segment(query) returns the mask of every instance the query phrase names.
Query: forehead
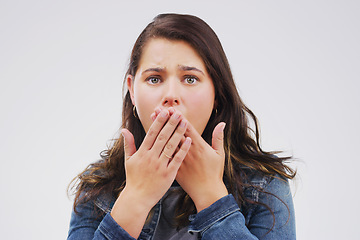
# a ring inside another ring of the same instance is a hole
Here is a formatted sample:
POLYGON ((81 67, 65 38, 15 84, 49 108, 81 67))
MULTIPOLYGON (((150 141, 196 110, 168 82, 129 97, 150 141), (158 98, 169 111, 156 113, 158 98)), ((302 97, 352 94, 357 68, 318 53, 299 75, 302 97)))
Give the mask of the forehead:
POLYGON ((156 67, 170 67, 173 65, 180 65, 196 67, 200 69, 205 72, 206 68, 204 63, 202 59, 195 49, 188 43, 184 41, 178 40, 170 40, 163 38, 153 38, 147 42, 143 49, 141 58, 139 64, 139 68, 156 67))

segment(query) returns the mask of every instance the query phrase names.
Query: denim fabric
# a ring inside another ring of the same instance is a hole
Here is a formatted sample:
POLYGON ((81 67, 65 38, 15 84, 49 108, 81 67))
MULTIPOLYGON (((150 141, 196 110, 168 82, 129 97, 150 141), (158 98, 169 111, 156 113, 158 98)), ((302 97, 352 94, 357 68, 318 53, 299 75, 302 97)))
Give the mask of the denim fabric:
MULTIPOLYGON (((248 181, 252 186, 244 189, 245 197, 252 201, 256 201, 262 204, 247 204, 240 207, 233 196, 230 194, 220 199, 207 208, 189 218, 190 222, 188 229, 190 233, 199 233, 202 239, 208 240, 217 239, 243 239, 290 240, 296 239, 294 211, 291 192, 287 180, 277 177, 272 178, 256 175, 251 177, 248 181), (272 213, 263 204, 265 204, 271 209, 272 213)), ((114 203, 115 199, 108 196, 102 196, 95 201, 77 206, 78 214, 72 212, 68 240, 87 239, 134 239, 125 230, 121 228, 109 214, 114 203)), ((161 201, 155 206, 155 210, 151 220, 144 226, 138 239, 151 239, 158 224, 162 202, 161 201)))
POLYGON ((279 240, 291 240, 296 239, 294 210, 291 192, 287 181, 280 178, 268 178, 265 177, 252 179, 252 184, 256 185, 245 190, 246 195, 252 200, 265 204, 272 210, 274 215, 263 205, 251 204, 244 206, 240 209, 234 198, 231 194, 222 198, 207 208, 192 217, 189 231, 200 232, 203 239, 209 240, 216 239, 234 239, 251 240, 256 239, 279 240), (264 188, 261 191, 258 187, 264 188))

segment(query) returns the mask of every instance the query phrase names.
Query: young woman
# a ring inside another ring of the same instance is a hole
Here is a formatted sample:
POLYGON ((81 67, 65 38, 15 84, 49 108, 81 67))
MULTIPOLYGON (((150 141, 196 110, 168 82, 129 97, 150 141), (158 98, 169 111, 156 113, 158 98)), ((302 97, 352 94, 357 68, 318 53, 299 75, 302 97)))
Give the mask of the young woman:
POLYGON ((103 155, 103 159, 91 165, 77 176, 76 192, 68 239, 259 239, 295 239, 295 226, 293 205, 288 180, 295 176, 295 172, 283 163, 290 158, 283 158, 262 150, 259 144, 258 127, 256 117, 242 102, 237 91, 226 56, 216 35, 206 23, 195 16, 174 14, 163 14, 156 17, 139 36, 134 46, 124 84, 127 88, 123 103, 122 136, 103 155), (255 123, 255 129, 251 130, 249 119, 255 123))

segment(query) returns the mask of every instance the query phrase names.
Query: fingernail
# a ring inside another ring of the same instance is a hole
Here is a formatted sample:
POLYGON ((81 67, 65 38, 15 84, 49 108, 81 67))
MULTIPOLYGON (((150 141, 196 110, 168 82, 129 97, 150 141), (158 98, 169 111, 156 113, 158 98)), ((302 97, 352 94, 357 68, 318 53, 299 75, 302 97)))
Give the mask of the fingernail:
POLYGON ((168 113, 167 111, 162 111, 161 114, 162 117, 167 117, 168 113))
POLYGON ((182 120, 180 123, 180 126, 185 128, 187 123, 186 120, 182 120))
POLYGON ((163 110, 159 107, 157 107, 155 110, 156 115, 157 115, 163 110))
POLYGON ((173 115, 174 118, 177 119, 180 117, 180 114, 177 112, 176 111, 173 115))

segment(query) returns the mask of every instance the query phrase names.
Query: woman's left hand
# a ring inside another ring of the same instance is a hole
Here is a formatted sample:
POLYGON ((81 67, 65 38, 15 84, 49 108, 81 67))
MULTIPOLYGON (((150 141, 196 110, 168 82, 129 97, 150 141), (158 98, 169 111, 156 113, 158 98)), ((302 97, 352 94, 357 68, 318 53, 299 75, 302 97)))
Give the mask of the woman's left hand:
POLYGON ((190 123, 188 123, 188 127, 185 134, 186 137, 190 137, 192 141, 190 149, 177 173, 176 179, 183 189, 187 192, 194 202, 198 212, 208 207, 219 199, 227 195, 228 193, 227 189, 223 181, 223 177, 225 160, 224 143, 223 145, 225 123, 221 122, 214 128, 212 138, 212 147, 207 143, 190 123))

